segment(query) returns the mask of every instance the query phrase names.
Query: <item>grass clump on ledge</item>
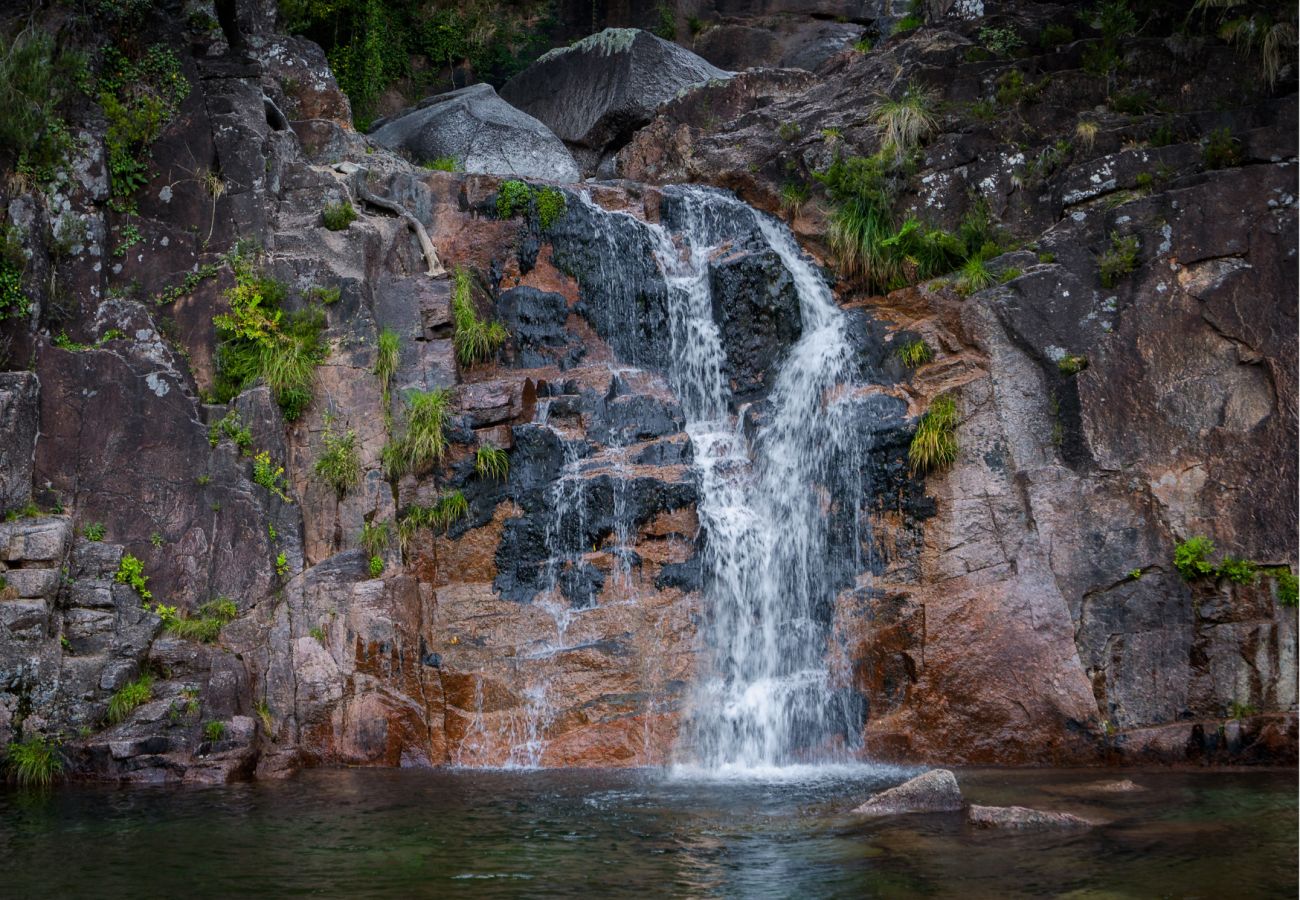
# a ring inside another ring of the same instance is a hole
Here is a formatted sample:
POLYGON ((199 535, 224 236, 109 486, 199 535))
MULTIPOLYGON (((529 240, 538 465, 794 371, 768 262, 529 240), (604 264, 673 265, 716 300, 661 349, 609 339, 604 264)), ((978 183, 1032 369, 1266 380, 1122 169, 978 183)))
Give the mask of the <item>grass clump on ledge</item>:
POLYGON ((340 499, 348 490, 357 486, 361 480, 361 466, 356 444, 356 432, 350 429, 341 434, 334 432, 330 421, 327 417, 326 429, 323 436, 324 449, 314 464, 314 472, 318 478, 335 489, 337 495, 340 499))
POLYGON ((173 617, 168 620, 165 627, 168 632, 182 639, 206 643, 214 641, 219 637, 222 627, 235 619, 238 615, 237 604, 226 598, 217 598, 198 607, 197 616, 173 617))
POLYGON ((937 128, 934 113, 936 101, 933 93, 915 84, 909 84, 899 99, 886 98, 879 101, 871 108, 871 117, 882 130, 882 152, 899 161, 906 159, 937 128))
POLYGON ((153 695, 153 677, 148 674, 142 674, 135 680, 126 684, 113 694, 110 700, 107 713, 108 721, 113 724, 121 723, 135 709, 151 700, 153 695))
POLYGON ((919 338, 912 341, 906 342, 895 351, 903 365, 909 368, 916 368, 932 360, 933 352, 924 339, 919 338))
POLYGON ((402 435, 387 445, 383 453, 384 468, 390 477, 416 472, 426 466, 440 461, 446 453, 447 445, 446 429, 450 416, 451 394, 450 389, 436 389, 428 392, 412 391, 406 395, 406 423, 402 435))
POLYGON ((454 326, 453 343, 457 358, 461 365, 468 366, 491 359, 507 338, 507 331, 498 321, 486 322, 478 316, 474 306, 472 294, 472 280, 469 272, 459 267, 455 273, 452 308, 454 326))
POLYGON ((469 510, 468 503, 461 491, 453 491, 439 497, 435 503, 429 506, 412 505, 399 521, 398 530, 399 544, 403 551, 407 549, 416 532, 421 528, 428 528, 436 532, 444 532, 455 522, 467 515, 469 510))
POLYGON ((325 228, 332 231, 341 231, 347 229, 353 221, 357 219, 357 214, 350 201, 346 199, 340 202, 327 204, 322 211, 322 220, 325 228))
POLYGON ((435 171, 454 172, 461 171, 462 167, 460 162, 454 157, 450 156, 443 156, 427 161, 422 164, 425 169, 435 171))
POLYGON ((477 449, 475 459, 475 471, 480 478, 498 480, 504 480, 508 477, 509 469, 509 457, 505 450, 490 446, 482 446, 477 449))
POLYGON ((1122 278, 1135 270, 1138 263, 1139 242, 1136 236, 1121 237, 1117 232, 1112 232, 1110 238, 1111 246, 1098 256, 1098 261, 1101 283, 1106 289, 1114 288, 1122 278))
POLYGON ((912 439, 909 449, 909 462, 914 473, 922 474, 947 468, 956 460, 958 448, 955 432, 957 417, 956 401, 950 395, 936 397, 922 418, 912 439))
POLYGON ((44 788, 49 786, 61 775, 63 768, 63 759, 54 740, 35 733, 21 741, 10 742, 7 747, 6 764, 10 774, 19 786, 44 788))

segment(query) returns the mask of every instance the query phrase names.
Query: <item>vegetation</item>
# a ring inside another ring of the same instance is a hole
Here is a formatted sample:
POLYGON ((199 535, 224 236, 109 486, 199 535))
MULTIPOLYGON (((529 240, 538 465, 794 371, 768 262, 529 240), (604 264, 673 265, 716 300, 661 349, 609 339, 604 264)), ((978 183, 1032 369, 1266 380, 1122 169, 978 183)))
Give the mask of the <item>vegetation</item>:
POLYGON ((530 186, 519 180, 507 180, 499 186, 495 207, 499 219, 509 219, 519 214, 526 214, 530 211, 533 201, 533 192, 530 186))
POLYGON ((1046 26, 1040 34, 1039 39, 1039 45, 1043 50, 1050 51, 1062 45, 1073 42, 1075 37, 1073 29, 1066 25, 1055 23, 1046 26))
POLYGON ((936 125, 934 114, 936 103, 935 94, 913 83, 908 85, 901 97, 895 100, 887 98, 876 103, 871 110, 872 119, 882 128, 882 152, 899 160, 906 158, 920 143, 934 132, 936 125))
POLYGON ((895 35, 921 28, 924 23, 920 15, 913 13, 898 20, 893 27, 891 33, 895 35))
POLYGON ((455 274, 452 308, 454 326, 453 343, 458 360, 461 365, 468 366, 491 359, 507 338, 507 332, 499 322, 486 322, 479 318, 474 306, 472 294, 472 279, 468 271, 458 267, 455 274))
POLYGON ((315 306, 299 312, 286 314, 280 309, 288 291, 284 284, 259 272, 253 262, 240 252, 228 258, 235 275, 235 285, 225 293, 231 312, 214 316, 220 342, 217 349, 218 377, 215 391, 217 402, 226 402, 261 378, 268 385, 288 422, 297 420, 311 400, 315 371, 325 352, 321 337, 325 324, 324 312, 315 306))
POLYGON ((1240 164, 1242 157, 1241 145, 1228 128, 1224 127, 1214 130, 1207 136, 1203 145, 1202 155, 1205 166, 1209 169, 1229 168, 1240 164))
POLYGON ((63 771, 63 760, 57 745, 54 740, 38 734, 33 734, 21 741, 10 742, 7 747, 6 761, 10 774, 20 786, 45 788, 52 784, 63 771))
POLYGON ((281 578, 285 578, 289 573, 289 564, 285 552, 281 551, 275 556, 274 564, 276 575, 281 578))
POLYGON ((554 223, 564 216, 567 209, 567 199, 565 194, 557 188, 547 186, 536 194, 535 202, 538 218, 538 224, 543 232, 549 231, 554 223))
POLYGON ((781 204, 783 209, 796 216, 809 198, 810 191, 807 185, 793 182, 786 182, 781 188, 781 204))
POLYGON ((259 451, 253 458, 253 481, 266 489, 286 503, 291 501, 286 491, 286 485, 284 479, 284 468, 274 464, 268 451, 259 451))
POLYGON ((102 541, 106 533, 105 525, 101 522, 96 522, 87 524, 83 529, 83 535, 89 541, 94 542, 98 542, 102 541))
POLYGON ((1285 63, 1294 60, 1297 43, 1297 12, 1295 3, 1276 0, 1196 0, 1192 10, 1208 14, 1212 10, 1217 11, 1218 35, 1245 54, 1256 54, 1259 58, 1266 84, 1270 89, 1275 86, 1285 63))
POLYGON ((24 318, 31 312, 31 300, 23 290, 22 281, 27 264, 27 258, 21 242, 21 234, 15 226, 5 225, 0 227, 0 322, 10 318, 24 318))
POLYGON ((183 639, 204 642, 212 642, 219 637, 222 627, 238 617, 238 607, 234 602, 225 598, 218 598, 202 605, 198 608, 196 616, 174 617, 166 625, 166 631, 183 639))
POLYGON ((1112 232, 1110 239, 1112 245, 1098 256, 1098 261, 1101 283, 1107 289, 1115 287, 1122 278, 1137 269, 1139 247, 1138 238, 1134 236, 1121 237, 1117 232, 1112 232))
POLYGON ((252 443, 252 434, 251 429, 243 424, 238 412, 231 409, 222 419, 210 426, 208 436, 210 445, 215 448, 223 436, 230 439, 241 453, 247 453, 252 443))
POLYGON ((958 449, 955 433, 957 418, 956 402, 950 395, 943 395, 934 399, 928 411, 924 414, 912 439, 909 449, 909 462, 914 473, 925 473, 944 469, 956 460, 958 449))
POLYGON ((314 626, 309 629, 309 635, 323 645, 326 644, 326 634, 323 628, 319 626, 314 626))
POLYGON ((334 488, 340 498, 350 489, 359 484, 361 479, 361 466, 356 444, 356 432, 350 429, 342 434, 334 433, 331 422, 327 421, 326 428, 323 436, 324 450, 314 463, 314 471, 317 477, 334 488))
POLYGON ((1088 364, 1088 360, 1085 356, 1068 354, 1063 356, 1057 361, 1058 369, 1062 375, 1069 376, 1077 375, 1087 368, 1088 364))
POLYGON ((1252 584, 1258 579, 1258 568, 1253 562, 1226 554, 1217 571, 1218 576, 1237 584, 1252 584))
POLYGON ((378 337, 375 369, 374 374, 380 379, 386 423, 391 414, 390 407, 390 388, 400 360, 400 337, 393 329, 385 328, 380 333, 378 337))
POLYGON ((264 733, 268 736, 273 735, 274 731, 272 715, 267 701, 264 698, 257 701, 254 706, 254 711, 261 723, 264 733))
POLYGON ((1099 129, 1098 123, 1091 121, 1081 121, 1076 125, 1075 132, 1076 137, 1082 145, 1089 149, 1093 148, 1099 129))
POLYGON ((455 172, 461 170, 461 164, 455 157, 447 156, 443 156, 423 163, 423 167, 429 170, 436 171, 455 172))
POLYGON ((421 528, 429 528, 434 531, 444 531, 468 513, 468 503, 462 492, 454 491, 440 496, 436 502, 430 506, 412 505, 400 519, 398 525, 398 533, 399 543, 403 551, 407 549, 417 530, 421 528))
POLYGON ((66 124, 59 114, 59 108, 73 93, 77 74, 84 71, 85 61, 79 54, 58 50, 51 35, 38 27, 28 26, 12 37, 0 32, 0 163, 39 182, 49 181, 62 164, 73 143, 66 124))
POLYGON ((451 392, 447 389, 437 389, 427 392, 412 391, 405 396, 406 420, 404 432, 384 449, 384 467, 390 478, 417 471, 426 466, 438 462, 443 458, 447 447, 446 429, 450 414, 451 392))
POLYGON ((360 536, 360 542, 366 554, 373 557, 382 555, 388 547, 391 541, 391 524, 387 521, 380 522, 364 522, 360 536))
POLYGON ((338 303, 341 298, 341 288, 338 286, 315 286, 304 292, 304 297, 312 302, 317 302, 325 306, 330 306, 338 303))
POLYGON ((368 565, 368 569, 369 575, 373 578, 378 578, 384 572, 384 561, 382 556, 378 555, 374 555, 369 558, 368 565))
POLYGON ((135 589, 144 602, 152 601, 152 594, 147 588, 148 576, 144 575, 142 561, 131 554, 124 554, 121 559, 115 577, 115 582, 129 585, 135 589))
POLYGON ((915 368, 928 362, 933 358, 933 352, 924 339, 918 338, 901 345, 895 352, 903 365, 909 368, 915 368))
POLYGON ((503 480, 508 477, 509 467, 509 457, 505 450, 490 446, 482 446, 477 449, 475 459, 475 470, 480 478, 498 480, 503 480))
POLYGON ((215 743, 219 741, 224 737, 226 730, 225 722, 213 720, 206 723, 203 730, 205 740, 211 743, 215 743))
POLYGON ((1216 550, 1213 542, 1204 536, 1194 536, 1176 546, 1174 556, 1174 566, 1184 579, 1190 580, 1214 574, 1216 568, 1207 558, 1216 550))
POLYGON ((1300 596, 1300 579, 1287 568, 1278 568, 1271 571, 1277 581, 1277 590, 1278 602, 1282 605, 1288 607, 1296 607, 1300 596))
POLYGON ((795 141, 801 135, 801 128, 797 122, 784 122, 777 128, 777 133, 780 138, 787 143, 795 141))
POLYGON ((995 279, 993 275, 987 267, 982 257, 976 256, 967 260, 960 270, 956 285, 956 290, 964 296, 980 291, 992 285, 995 279))
POLYGON ((153 696, 153 676, 146 673, 141 675, 135 680, 126 684, 113 694, 109 703, 107 715, 108 721, 113 724, 120 723, 136 708, 151 700, 153 696))
POLYGON ((536 191, 524 181, 509 180, 502 183, 499 187, 495 207, 499 219, 509 219, 521 214, 530 218, 535 215, 540 231, 547 232, 567 212, 567 199, 563 191, 553 187, 546 187, 536 191))
POLYGON ((325 228, 332 231, 345 231, 358 216, 350 201, 345 199, 339 202, 327 204, 322 211, 322 220, 325 228))
POLYGON ((98 83, 98 97, 106 119, 105 146, 113 198, 118 211, 127 211, 132 207, 129 198, 148 181, 149 148, 179 111, 181 104, 189 94, 190 86, 181 69, 180 59, 173 49, 161 44, 150 46, 139 58, 132 58, 114 46, 104 50, 98 83))
POLYGON ((1014 55, 1024 48, 1025 42, 1013 27, 1005 26, 1001 27, 991 26, 985 26, 978 31, 977 36, 981 44, 990 54, 1000 57, 1009 57, 1014 55))

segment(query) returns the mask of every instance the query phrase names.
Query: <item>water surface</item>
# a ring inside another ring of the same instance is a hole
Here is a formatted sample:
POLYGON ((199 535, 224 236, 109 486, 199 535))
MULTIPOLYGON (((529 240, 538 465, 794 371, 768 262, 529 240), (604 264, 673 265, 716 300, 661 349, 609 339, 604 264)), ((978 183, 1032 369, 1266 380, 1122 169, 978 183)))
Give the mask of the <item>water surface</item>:
POLYGON ((1068 810, 1110 823, 1084 833, 1005 834, 970 830, 956 814, 862 822, 845 813, 872 791, 902 781, 910 772, 891 768, 843 767, 720 779, 651 771, 332 770, 307 772, 286 781, 208 788, 66 786, 45 794, 7 790, 0 794, 0 854, 4 897, 435 897, 666 896, 699 897, 1295 897, 1297 888, 1296 772, 1036 771, 957 771, 970 801, 1068 810), (1108 795, 1094 786, 1128 776, 1146 791, 1108 795))

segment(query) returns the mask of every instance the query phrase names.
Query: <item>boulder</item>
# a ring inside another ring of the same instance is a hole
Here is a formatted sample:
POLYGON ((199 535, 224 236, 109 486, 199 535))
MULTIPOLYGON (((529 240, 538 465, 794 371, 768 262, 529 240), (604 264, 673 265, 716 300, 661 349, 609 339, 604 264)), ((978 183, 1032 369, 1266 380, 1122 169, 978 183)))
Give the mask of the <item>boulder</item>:
POLYGON ((451 157, 468 173, 506 175, 562 182, 577 181, 580 174, 572 156, 546 125, 504 101, 489 84, 478 84, 425 99, 416 109, 387 121, 370 135, 376 142, 391 149, 405 151, 418 161, 425 162, 451 157))
POLYGON ((1019 806, 999 807, 971 805, 968 810, 967 819, 972 826, 983 828, 994 828, 1014 830, 1025 829, 1070 828, 1090 828, 1096 823, 1069 813, 1037 810, 1019 806))
POLYGON ((760 67, 796 68, 813 71, 828 59, 863 36, 863 27, 849 23, 799 17, 786 17, 771 23, 762 20, 747 22, 729 22, 705 30, 695 41, 694 48, 703 58, 720 67, 737 70, 760 67))
POLYGON ((945 769, 935 769, 873 796, 852 812, 858 815, 877 817, 922 812, 958 811, 962 805, 962 797, 954 773, 945 769))
POLYGON ((626 143, 637 129, 650 121, 659 106, 690 88, 731 75, 688 50, 638 29, 607 29, 569 46, 548 52, 502 87, 501 96, 514 106, 541 120, 574 149, 585 170, 592 171, 600 160, 626 143))

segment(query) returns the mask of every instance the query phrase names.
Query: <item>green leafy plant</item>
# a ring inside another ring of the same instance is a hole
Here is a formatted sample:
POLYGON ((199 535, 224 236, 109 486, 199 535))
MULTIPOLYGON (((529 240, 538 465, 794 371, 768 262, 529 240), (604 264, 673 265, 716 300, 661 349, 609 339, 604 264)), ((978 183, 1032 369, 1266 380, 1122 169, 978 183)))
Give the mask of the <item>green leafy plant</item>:
POLYGON ((918 338, 901 345, 895 352, 902 363, 909 368, 916 368, 930 361, 933 357, 933 352, 924 339, 918 338))
POLYGON ((452 301, 452 310, 454 327, 453 344, 458 360, 462 365, 469 366, 491 359, 507 338, 507 332, 499 322, 488 322, 480 319, 475 309, 472 296, 472 280, 468 271, 462 268, 456 268, 452 301))
POLYGON ((537 192, 535 202, 540 229, 544 232, 549 231, 554 224, 565 215, 567 208, 567 200, 565 194, 559 189, 552 187, 547 187, 537 192))
POLYGON ((350 429, 341 434, 335 433, 328 423, 323 436, 324 449, 315 462, 314 471, 317 477, 334 488, 340 498, 350 489, 358 485, 361 480, 361 467, 359 455, 356 446, 356 433, 350 429))
POLYGON ((275 570, 278 577, 283 578, 289 574, 289 565, 286 554, 281 550, 277 555, 274 561, 275 570))
POLYGON ((400 437, 391 442, 384 450, 384 467, 391 478, 411 472, 415 472, 428 465, 441 461, 447 449, 446 429, 450 416, 451 391, 445 389, 436 389, 428 392, 412 391, 405 396, 406 412, 405 428, 400 437))
POLYGON ((387 520, 378 522, 363 522, 360 538, 360 542, 366 554, 373 557, 382 555, 388 547, 391 541, 391 525, 387 520))
POLYGON ((226 731, 226 726, 224 722, 215 720, 206 723, 203 730, 205 740, 210 743, 215 743, 222 740, 226 731))
POLYGON ((309 629, 309 635, 322 644, 326 644, 326 634, 323 628, 319 626, 314 626, 309 629))
POLYGON ((148 576, 144 575, 143 561, 130 554, 124 554, 121 559, 115 575, 115 582, 129 585, 135 589, 143 601, 147 602, 151 600, 153 595, 147 588, 148 576))
POLYGON ((1143 573, 1141 568, 1135 568, 1129 571, 1128 576, 1132 580, 1140 580, 1143 573))
POLYGON ((218 638, 223 627, 238 616, 238 608, 234 602, 226 598, 219 598, 200 605, 195 616, 174 617, 165 626, 167 631, 182 639, 204 642, 211 642, 218 638))
POLYGON ((252 444, 252 434, 251 429, 243 424, 238 412, 232 409, 220 420, 210 426, 208 436, 210 445, 215 448, 223 437, 229 438, 241 453, 247 453, 252 444))
POLYGON ((853 49, 858 52, 864 54, 870 53, 873 48, 873 42, 868 38, 863 37, 853 44, 853 49))
POLYGON ((285 489, 284 468, 274 464, 268 451, 259 451, 253 458, 253 481, 285 502, 291 502, 285 489))
POLYGON ((1297 43, 1296 7, 1293 3, 1272 3, 1255 0, 1196 0, 1192 10, 1199 12, 1218 10, 1218 35, 1245 54, 1258 54, 1263 71, 1265 84, 1271 89, 1275 86, 1285 64, 1294 60, 1297 43))
POLYGON ((1278 602, 1284 607, 1296 607, 1298 599, 1300 599, 1300 579, 1287 568, 1277 568, 1271 571, 1277 583, 1277 590, 1278 602))
POLYGON ((1258 579, 1258 567, 1252 561, 1235 557, 1230 555, 1226 555, 1217 568, 1216 575, 1237 584, 1252 584, 1258 579))
POLYGON ((338 286, 313 286, 304 293, 305 297, 313 302, 317 302, 325 306, 330 306, 338 303, 341 298, 341 288, 338 286))
POLYGON ((1073 29, 1066 25, 1055 23, 1045 26, 1039 36, 1039 45, 1043 50, 1050 51, 1062 45, 1072 43, 1075 37, 1073 29))
POLYGON ((1240 164, 1242 160, 1241 144, 1232 134, 1228 127, 1214 129, 1206 138, 1203 144, 1202 156, 1205 166, 1210 169, 1218 169, 1234 167, 1240 164))
POLYGON ((339 202, 327 204, 322 211, 322 221, 326 229, 333 231, 345 231, 358 216, 350 201, 345 199, 339 202))
POLYGON ((1215 574, 1216 568, 1207 558, 1215 551, 1215 544, 1204 536, 1194 536, 1176 545, 1174 555, 1174 566, 1185 580, 1190 580, 1215 574))
POLYGON ((33 734, 20 741, 10 742, 7 747, 6 763, 10 774, 20 786, 44 788, 50 786, 63 772, 63 760, 57 744, 54 740, 43 735, 33 734))
POLYGON ((994 56, 1007 57, 1014 55, 1024 47, 1025 43, 1015 29, 1009 26, 985 26, 978 31, 977 36, 981 44, 994 56))
POLYGON ((400 336, 393 330, 385 327, 378 336, 376 361, 374 373, 380 380, 383 397, 383 403, 386 417, 388 413, 391 383, 398 366, 400 358, 400 336))
POLYGON ((1085 356, 1068 354, 1063 356, 1057 361, 1058 369, 1062 375, 1069 376, 1073 376, 1082 372, 1088 365, 1088 361, 1085 356))
POLYGON ((777 132, 779 138, 787 143, 795 141, 801 135, 801 126, 796 122, 784 122, 778 126, 777 132))
POLYGON ((164 545, 165 540, 162 534, 158 532, 153 532, 150 536, 150 543, 155 549, 160 548, 164 545))
POLYGON ((1135 270, 1138 263, 1139 244, 1136 236, 1121 237, 1117 232, 1112 232, 1110 237, 1111 245, 1097 257, 1101 282, 1107 289, 1115 287, 1122 278, 1135 270))
POLYGON ((531 209, 534 198, 534 192, 528 184, 517 180, 507 180, 499 186, 495 207, 498 219, 509 219, 519 214, 527 214, 531 209))
POLYGON ((398 533, 399 543, 403 551, 407 549, 416 531, 422 528, 428 528, 436 532, 445 530, 468 513, 468 503, 462 492, 454 491, 440 496, 436 502, 430 506, 412 505, 401 518, 398 525, 398 533))
POLYGON ((384 572, 384 560, 382 556, 378 555, 370 556, 368 563, 368 569, 369 575, 373 578, 378 578, 384 572))
POLYGON ((108 707, 107 716, 109 723, 116 724, 122 722, 136 708, 150 701, 153 696, 153 676, 146 673, 140 675, 137 679, 124 685, 112 695, 108 707))
POLYGON ((51 182, 57 172, 65 167, 73 143, 67 124, 58 109, 74 95, 78 75, 85 72, 85 57, 66 49, 59 49, 53 36, 34 22, 12 35, 0 32, 0 159, 17 174, 30 176, 39 183, 51 182))
POLYGON ((94 542, 98 542, 102 541, 106 533, 105 525, 101 522, 96 522, 87 524, 83 529, 83 535, 89 541, 94 542))
POLYGON ((475 459, 475 470, 480 478, 498 480, 503 480, 508 477, 509 467, 509 458, 506 451, 492 446, 482 446, 477 449, 475 459))
POLYGON ((956 400, 947 394, 935 398, 922 418, 912 439, 909 449, 909 462, 914 473, 924 473, 941 470, 951 465, 957 459, 958 447, 955 432, 957 420, 956 400))
POLYGON ((106 119, 105 145, 112 194, 119 211, 125 209, 131 195, 147 182, 150 147, 179 112, 180 106, 189 93, 190 86, 182 71, 179 57, 171 48, 157 43, 134 59, 112 45, 103 52, 98 82, 99 100, 106 119))

